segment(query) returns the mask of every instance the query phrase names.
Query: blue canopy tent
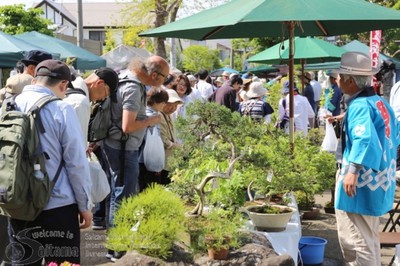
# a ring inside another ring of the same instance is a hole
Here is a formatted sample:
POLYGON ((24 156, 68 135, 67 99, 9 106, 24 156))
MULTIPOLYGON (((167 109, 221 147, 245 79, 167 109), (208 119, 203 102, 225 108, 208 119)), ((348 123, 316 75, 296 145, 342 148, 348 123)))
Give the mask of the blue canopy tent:
POLYGON ((35 44, 43 50, 47 51, 51 53, 60 53, 60 60, 65 60, 68 58, 76 58, 73 64, 76 69, 87 70, 97 69, 97 68, 106 66, 106 61, 105 59, 90 52, 69 42, 33 31, 31 32, 24 33, 14 36, 31 44, 35 44))

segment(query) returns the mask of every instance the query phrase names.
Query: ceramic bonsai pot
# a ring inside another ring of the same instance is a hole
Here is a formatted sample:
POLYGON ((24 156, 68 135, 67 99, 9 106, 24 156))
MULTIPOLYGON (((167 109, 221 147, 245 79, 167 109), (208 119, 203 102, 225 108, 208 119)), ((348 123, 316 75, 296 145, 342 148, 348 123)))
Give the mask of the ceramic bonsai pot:
POLYGON ((291 207, 279 205, 261 205, 259 206, 250 206, 246 208, 248 214, 253 224, 257 230, 271 232, 275 232, 284 231, 289 221, 296 209, 291 207), (265 213, 265 207, 273 207, 279 210, 279 213, 265 213))

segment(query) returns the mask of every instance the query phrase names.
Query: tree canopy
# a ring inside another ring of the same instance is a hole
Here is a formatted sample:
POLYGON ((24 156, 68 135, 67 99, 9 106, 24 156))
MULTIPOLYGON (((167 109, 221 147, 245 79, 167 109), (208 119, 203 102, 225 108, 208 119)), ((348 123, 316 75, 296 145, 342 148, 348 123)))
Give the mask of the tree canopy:
POLYGON ((1 30, 6 33, 13 35, 31 31, 36 31, 47 35, 54 36, 53 31, 51 28, 52 23, 49 19, 45 19, 41 17, 43 10, 39 8, 31 8, 25 11, 24 4, 14 5, 0 6, 0 20, 1 30))
POLYGON ((211 50, 205 46, 197 45, 193 45, 183 50, 183 67, 186 71, 193 72, 193 73, 197 72, 201 69, 205 69, 209 71, 221 67, 220 64, 217 50, 211 50))

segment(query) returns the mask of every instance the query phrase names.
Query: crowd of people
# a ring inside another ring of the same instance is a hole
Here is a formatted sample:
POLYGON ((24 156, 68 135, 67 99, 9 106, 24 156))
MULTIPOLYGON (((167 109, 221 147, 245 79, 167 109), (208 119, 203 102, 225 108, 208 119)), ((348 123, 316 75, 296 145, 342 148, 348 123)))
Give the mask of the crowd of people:
MULTIPOLYGON (((45 161, 48 172, 52 176, 59 161, 63 161, 63 169, 47 207, 35 221, 29 222, 9 219, 8 236, 10 243, 18 243, 18 233, 26 229, 65 232, 71 232, 71 238, 44 237, 36 240, 43 246, 62 247, 79 250, 80 242, 79 230, 90 226, 94 229, 106 229, 114 226, 114 215, 124 198, 136 195, 153 183, 165 185, 171 183, 169 159, 174 149, 179 149, 182 145, 176 134, 174 120, 179 116, 185 117, 187 108, 193 101, 214 102, 250 118, 259 123, 270 123, 274 110, 266 98, 270 84, 281 80, 281 76, 268 82, 249 73, 243 75, 225 72, 219 77, 212 78, 204 68, 197 73, 173 73, 166 60, 158 56, 152 56, 144 60, 133 59, 127 69, 118 73, 107 67, 99 68, 85 78, 77 74, 75 70, 59 60, 53 60, 47 52, 34 50, 30 52, 15 75, 10 77, 0 95, 3 101, 14 95, 19 108, 25 112, 43 95, 55 95, 64 100, 51 103, 43 109, 43 125, 48 133, 42 140, 44 150, 54 156, 55 160, 45 161), (92 113, 91 102, 100 102, 109 98, 111 102, 111 114, 112 126, 104 140, 87 143, 88 128, 92 113), (86 158, 94 153, 110 181, 111 195, 92 208, 90 198, 90 173, 86 158), (160 136, 165 154, 165 163, 162 171, 154 172, 147 169, 142 156, 148 129, 160 136), (81 94, 71 90, 82 90, 81 94)), ((343 55, 339 70, 325 72, 317 81, 313 72, 302 73, 298 77, 304 89, 300 92, 298 84, 294 84, 293 110, 295 130, 306 136, 309 129, 318 126, 320 110, 324 110, 324 120, 335 125, 339 142, 336 208, 339 238, 345 259, 355 265, 379 265, 380 255, 378 233, 379 217, 391 209, 394 195, 395 181, 393 165, 396 166, 396 151, 398 144, 398 96, 393 95, 391 102, 395 107, 395 113, 390 105, 370 88, 372 72, 369 56, 351 52, 343 55)), ((289 118, 289 81, 284 81, 278 106, 278 126, 288 132, 287 122, 289 118)), ((58 257, 43 256, 47 264, 51 261, 80 263, 80 252, 58 257)), ((109 250, 106 257, 114 261, 122 257, 124 252, 109 250)), ((42 256, 35 261, 30 261, 30 265, 41 265, 42 256)), ((20 261, 25 259, 37 250, 31 250, 20 261)))

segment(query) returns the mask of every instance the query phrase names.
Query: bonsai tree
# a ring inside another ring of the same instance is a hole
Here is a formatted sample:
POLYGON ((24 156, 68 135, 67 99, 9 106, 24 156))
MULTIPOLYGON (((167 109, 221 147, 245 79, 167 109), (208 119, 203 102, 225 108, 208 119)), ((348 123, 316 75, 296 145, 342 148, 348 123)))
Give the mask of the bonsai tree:
POLYGON ((179 136, 183 141, 184 147, 175 154, 175 160, 172 189, 190 198, 197 195, 197 204, 191 214, 201 215, 204 204, 222 207, 236 209, 244 204, 247 186, 253 181, 252 188, 259 194, 267 197, 274 194, 300 190, 307 194, 307 198, 312 199, 316 193, 320 193, 328 188, 325 175, 335 167, 335 162, 329 159, 330 154, 321 153, 319 145, 304 137, 296 135, 296 147, 292 155, 288 136, 281 130, 277 129, 271 124, 260 124, 246 117, 242 117, 236 112, 232 112, 223 106, 212 103, 204 103, 198 102, 190 105, 187 111, 188 117, 184 119, 179 119, 177 125, 179 136))
POLYGON ((153 185, 135 197, 129 197, 123 201, 115 216, 115 226, 109 230, 107 237, 106 247, 118 251, 128 251, 135 250, 143 254, 164 259, 169 256, 174 243, 180 234, 186 230, 183 224, 185 209, 183 201, 174 193, 167 190, 163 187, 159 185, 153 185))
POLYGON ((260 133, 250 120, 242 118, 237 112, 232 112, 225 107, 214 103, 196 102, 188 106, 186 119, 178 118, 177 129, 179 138, 183 139, 184 147, 176 152, 173 161, 173 167, 175 170, 172 177, 173 181, 171 188, 182 196, 190 199, 194 199, 198 202, 196 206, 191 212, 192 215, 201 215, 206 201, 206 194, 211 194, 208 198, 212 201, 207 203, 222 205, 228 208, 233 208, 241 206, 245 200, 245 180, 241 178, 242 172, 242 168, 240 162, 247 153, 251 152, 246 143, 248 138, 256 138, 260 133), (218 179, 218 188, 216 185, 216 179, 218 179), (211 192, 207 193, 206 190, 210 191, 213 188, 211 192))
POLYGON ((212 208, 209 212, 204 215, 196 217, 190 215, 187 219, 188 230, 191 236, 191 247, 194 252, 203 252, 210 248, 216 251, 224 249, 236 248, 240 246, 240 240, 245 237, 244 233, 239 229, 243 227, 245 221, 239 212, 233 212, 219 208, 212 208))

